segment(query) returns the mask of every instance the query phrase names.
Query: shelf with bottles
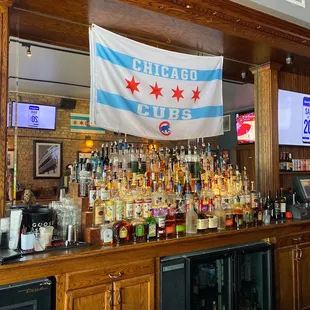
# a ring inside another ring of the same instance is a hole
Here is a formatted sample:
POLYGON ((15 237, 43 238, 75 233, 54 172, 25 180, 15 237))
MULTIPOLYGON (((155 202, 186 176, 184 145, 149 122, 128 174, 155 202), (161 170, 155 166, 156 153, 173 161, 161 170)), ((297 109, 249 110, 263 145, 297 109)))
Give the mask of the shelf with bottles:
POLYGON ((286 174, 281 172, 310 172, 310 159, 293 159, 292 157, 292 153, 288 152, 280 152, 280 156, 279 165, 280 174, 286 174))
POLYGON ((118 244, 128 242, 143 242, 153 238, 164 238, 200 232, 209 232, 228 229, 234 227, 252 226, 266 222, 270 222, 270 217, 279 218, 281 214, 277 202, 273 203, 270 198, 265 201, 255 192, 254 183, 248 179, 246 167, 242 171, 226 162, 219 147, 216 152, 212 153, 210 145, 203 144, 171 149, 159 149, 128 145, 126 140, 103 145, 101 152, 92 152, 91 158, 75 164, 71 174, 71 182, 80 182, 80 196, 89 198, 89 209, 92 213, 93 219, 92 223, 95 228, 102 230, 102 234, 107 229, 108 235, 114 235, 114 242, 118 244))

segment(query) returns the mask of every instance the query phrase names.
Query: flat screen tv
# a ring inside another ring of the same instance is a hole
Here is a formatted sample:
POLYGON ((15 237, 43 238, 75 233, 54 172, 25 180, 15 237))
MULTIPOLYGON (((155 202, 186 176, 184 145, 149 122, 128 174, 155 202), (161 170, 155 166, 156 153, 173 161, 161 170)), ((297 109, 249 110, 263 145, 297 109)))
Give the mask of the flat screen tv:
POLYGON ((248 112, 244 112, 236 113, 236 122, 237 142, 239 144, 246 144, 255 143, 255 116, 254 111, 250 111, 248 112))
MULTIPOLYGON (((56 130, 56 116, 57 110, 55 106, 51 106, 35 104, 17 102, 17 126, 21 128, 41 129, 48 130, 56 130)), ((13 102, 11 106, 11 113, 12 117, 11 120, 11 124, 14 128, 16 117, 16 102, 13 102)))
POLYGON ((278 90, 278 124, 279 144, 283 145, 306 146, 310 146, 310 94, 305 94, 282 90, 278 90))

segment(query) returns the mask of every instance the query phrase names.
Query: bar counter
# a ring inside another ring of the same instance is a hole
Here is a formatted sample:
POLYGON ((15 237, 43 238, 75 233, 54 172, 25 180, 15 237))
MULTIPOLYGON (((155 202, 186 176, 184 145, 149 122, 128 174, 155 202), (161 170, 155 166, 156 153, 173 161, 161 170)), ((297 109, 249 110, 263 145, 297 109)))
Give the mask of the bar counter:
MULTIPOLYGON (((75 298, 81 298, 79 294, 73 295, 81 289, 86 290, 96 289, 101 286, 123 281, 128 278, 131 282, 139 278, 138 285, 147 276, 148 296, 144 296, 148 304, 146 308, 141 307, 131 308, 125 307, 125 309, 159 309, 159 289, 159 261, 160 257, 185 253, 230 245, 262 240, 266 239, 270 242, 275 244, 275 279, 277 290, 277 304, 282 305, 286 303, 283 299, 288 298, 289 288, 292 284, 292 277, 287 283, 283 283, 285 276, 291 277, 288 266, 279 261, 282 253, 289 253, 293 255, 298 247, 305 247, 310 240, 310 220, 293 220, 289 222, 281 221, 268 225, 228 230, 220 232, 202 233, 176 238, 133 244, 106 246, 90 246, 44 252, 25 256, 19 261, 0 266, 0 284, 8 284, 46 277, 56 276, 57 309, 83 309, 74 305, 75 298)), ((309 275, 304 275, 303 281, 310 281, 309 275)), ((82 297, 87 298, 94 295, 91 290, 88 295, 82 297)), ((280 309, 294 309, 285 305, 280 309)), ((85 302, 92 303, 91 299, 85 302)))

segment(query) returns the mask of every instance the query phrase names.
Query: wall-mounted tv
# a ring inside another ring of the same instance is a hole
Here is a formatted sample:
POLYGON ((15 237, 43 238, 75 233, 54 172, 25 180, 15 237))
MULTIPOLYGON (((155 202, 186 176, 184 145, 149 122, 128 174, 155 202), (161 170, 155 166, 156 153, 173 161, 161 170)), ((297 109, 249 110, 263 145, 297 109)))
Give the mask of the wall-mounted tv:
POLYGON ((255 143, 255 116, 254 111, 250 111, 248 112, 244 112, 236 113, 236 122, 237 142, 239 144, 246 144, 255 143))
POLYGON ((310 94, 305 94, 282 90, 278 90, 278 122, 279 144, 283 145, 306 146, 310 146, 310 94))
MULTIPOLYGON (((56 130, 56 116, 57 110, 55 106, 51 106, 35 104, 17 102, 17 126, 21 128, 41 129, 48 130, 56 130)), ((13 102, 11 106, 11 126, 15 127, 16 113, 16 102, 13 102)))

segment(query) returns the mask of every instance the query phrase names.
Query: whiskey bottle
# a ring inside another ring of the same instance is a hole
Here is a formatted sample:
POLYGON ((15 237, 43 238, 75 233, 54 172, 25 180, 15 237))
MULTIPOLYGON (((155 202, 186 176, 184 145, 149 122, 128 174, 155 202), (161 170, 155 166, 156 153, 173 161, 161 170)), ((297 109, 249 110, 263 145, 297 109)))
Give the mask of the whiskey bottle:
POLYGON ((115 222, 113 226, 113 235, 114 239, 117 244, 125 243, 129 241, 130 241, 130 237, 131 235, 130 231, 131 231, 130 227, 130 223, 127 221, 122 219, 122 220, 115 222))
POLYGON ((168 211, 165 220, 166 237, 167 236, 172 236, 176 234, 176 209, 175 205, 171 205, 168 207, 168 211))
POLYGON ((197 225, 197 229, 199 232, 203 232, 207 230, 208 228, 208 220, 207 216, 203 213, 202 206, 202 202, 201 200, 198 206, 198 214, 197 225))
POLYGON ((95 200, 93 210, 93 227, 97 227, 104 223, 105 218, 104 215, 104 204, 100 197, 99 197, 95 200))
POLYGON ((178 202, 177 200, 176 211, 176 235, 179 236, 185 235, 186 231, 186 214, 184 201, 180 200, 178 202))

